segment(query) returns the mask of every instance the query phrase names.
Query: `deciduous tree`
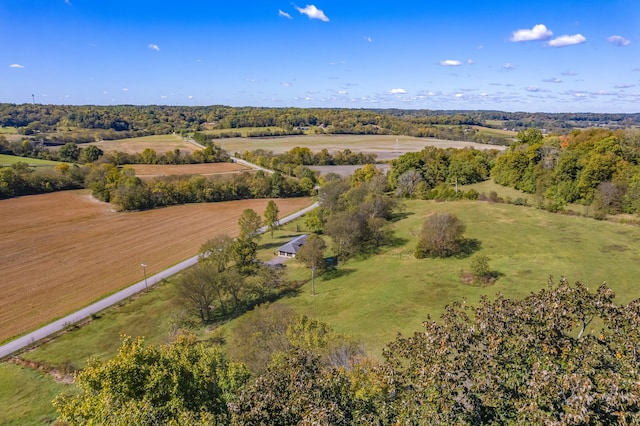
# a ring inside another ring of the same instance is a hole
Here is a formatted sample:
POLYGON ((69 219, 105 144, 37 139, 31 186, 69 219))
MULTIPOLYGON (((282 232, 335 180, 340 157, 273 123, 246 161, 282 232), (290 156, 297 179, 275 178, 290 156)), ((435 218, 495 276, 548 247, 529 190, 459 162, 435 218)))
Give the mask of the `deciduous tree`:
POLYGON ((462 249, 463 234, 465 230, 465 225, 458 217, 450 213, 443 212, 441 213, 435 213, 428 217, 423 224, 419 237, 415 252, 416 258, 433 257, 447 257, 459 253, 462 249))
POLYGON ((270 200, 267 205, 264 213, 265 223, 270 232, 272 238, 273 236, 274 230, 279 227, 279 209, 274 200, 270 200))

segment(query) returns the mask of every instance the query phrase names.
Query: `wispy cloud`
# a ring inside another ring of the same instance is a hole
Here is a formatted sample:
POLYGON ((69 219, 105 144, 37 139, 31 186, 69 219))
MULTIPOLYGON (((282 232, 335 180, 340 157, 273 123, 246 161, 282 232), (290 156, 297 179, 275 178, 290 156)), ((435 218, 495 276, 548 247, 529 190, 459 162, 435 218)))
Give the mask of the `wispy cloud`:
POLYGON ((627 46, 631 44, 631 41, 619 35, 611 35, 607 40, 608 42, 617 46, 622 47, 627 46))
POLYGON ((574 76, 579 75, 575 72, 571 71, 567 71, 560 73, 564 76, 574 76))
POLYGON ((126 88, 122 88, 123 93, 124 92, 128 92, 129 90, 129 89, 125 87, 126 88))
POLYGON ((636 86, 635 84, 622 84, 618 85, 613 86, 618 89, 625 89, 632 88, 636 86))
POLYGON ((153 43, 148 45, 148 48, 156 51, 160 51, 160 49, 158 45, 153 43))
POLYGON ((531 29, 519 29, 513 32, 510 40, 513 42, 519 42, 539 40, 545 40, 549 38, 553 35, 552 31, 548 30, 544 24, 537 24, 531 29))
POLYGON ((505 70, 512 70, 516 68, 513 64, 509 63, 505 63, 502 68, 505 70))
POLYGON ((542 90, 536 86, 528 86, 530 87, 526 87, 526 91, 531 92, 539 92, 542 90))
POLYGON ((291 87, 294 85, 290 82, 283 82, 280 84, 284 87, 291 87))
POLYGON ((562 83, 562 80, 556 77, 551 77, 553 78, 547 78, 542 80, 543 82, 552 83, 562 83))
POLYGON ((374 41, 373 40, 370 36, 363 36, 364 40, 370 43, 374 41))
POLYGON ((407 92, 405 89, 401 88, 393 88, 395 89, 391 89, 388 93, 389 94, 395 95, 400 94, 406 94, 407 92))
POLYGON ((8 66, 11 68, 21 69, 25 68, 24 66, 20 64, 15 63, 8 66))
POLYGON ((306 5, 306 7, 302 8, 295 6, 299 13, 306 15, 311 19, 317 19, 321 20, 325 22, 329 22, 329 18, 325 15, 323 11, 319 9, 314 5, 306 5))
POLYGON ((449 60, 444 60, 439 62, 440 65, 445 66, 459 66, 462 64, 461 61, 448 59, 449 60))
POLYGON ((547 45, 551 47, 562 47, 579 44, 586 42, 586 38, 581 34, 576 34, 574 35, 563 35, 554 39, 549 41, 547 45))
POLYGON ((278 16, 283 17, 289 19, 293 19, 290 14, 279 9, 278 12, 278 16))
POLYGON ((70 6, 72 6, 72 4, 70 0, 64 0, 64 3, 70 6))

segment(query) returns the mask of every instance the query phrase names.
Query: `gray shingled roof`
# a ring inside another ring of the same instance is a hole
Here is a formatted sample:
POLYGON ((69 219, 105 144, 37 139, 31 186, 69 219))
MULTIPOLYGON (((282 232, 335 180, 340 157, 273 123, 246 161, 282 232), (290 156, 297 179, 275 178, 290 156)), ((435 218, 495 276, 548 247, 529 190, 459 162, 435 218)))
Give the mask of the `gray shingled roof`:
POLYGON ((300 248, 305 242, 309 234, 303 234, 291 240, 285 244, 278 248, 278 252, 283 252, 296 254, 300 248))

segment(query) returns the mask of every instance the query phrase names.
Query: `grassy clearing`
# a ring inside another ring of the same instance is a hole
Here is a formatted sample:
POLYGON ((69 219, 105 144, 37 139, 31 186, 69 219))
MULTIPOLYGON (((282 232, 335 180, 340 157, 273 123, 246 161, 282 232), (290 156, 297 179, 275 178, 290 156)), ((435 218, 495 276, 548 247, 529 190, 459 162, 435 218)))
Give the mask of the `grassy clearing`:
POLYGON ((57 395, 70 386, 57 383, 48 375, 42 372, 32 370, 9 363, 1 363, 0 368, 0 413, 0 424, 7 426, 18 426, 50 424, 57 416, 50 401, 57 395))
POLYGON ((4 127, 0 126, 0 134, 16 134, 17 132, 17 128, 13 127, 4 127))
POLYGON ((61 162, 46 160, 24 157, 2 154, 0 154, 0 165, 4 166, 9 165, 15 164, 19 162, 23 162, 27 163, 31 166, 54 166, 62 163, 61 162))
POLYGON ((484 295, 491 297, 498 292, 510 297, 522 297, 545 286, 549 275, 559 279, 561 275, 572 281, 581 281, 594 288, 606 280, 617 294, 618 303, 626 303, 640 296, 635 280, 640 253, 640 228, 554 214, 530 208, 481 202, 463 202, 441 203, 413 201, 407 203, 407 218, 395 223, 397 235, 407 241, 404 245, 387 250, 379 256, 347 262, 340 267, 342 276, 326 281, 316 281, 317 296, 311 296, 310 284, 304 286, 299 296, 280 301, 330 324, 338 331, 352 335, 363 341, 371 356, 379 356, 384 344, 394 339, 397 332, 408 333, 419 330, 427 315, 437 318, 448 303, 464 299, 473 304, 484 295), (412 257, 416 234, 426 216, 434 211, 449 211, 459 216, 467 226, 466 238, 478 240, 481 248, 475 253, 489 256, 490 267, 503 275, 492 287, 480 288, 464 285, 460 279, 461 271, 470 270, 471 258, 418 260, 412 257))
POLYGON ((102 312, 99 316, 93 319, 85 326, 65 333, 34 351, 24 354, 21 358, 56 366, 64 365, 74 369, 80 369, 84 367, 88 358, 107 359, 114 355, 120 345, 121 335, 144 336, 148 342, 156 344, 165 343, 171 331, 173 312, 178 312, 183 309, 175 302, 175 287, 166 280, 143 294, 123 302, 102 312))
MULTIPOLYGON (((247 137, 250 133, 255 131, 262 132, 266 130, 277 131, 285 131, 286 129, 276 126, 269 127, 245 127, 241 128, 219 129, 209 129, 200 133, 211 135, 218 135, 228 133, 240 133, 243 137, 247 137)), ((214 143, 216 142, 214 139, 214 143)))

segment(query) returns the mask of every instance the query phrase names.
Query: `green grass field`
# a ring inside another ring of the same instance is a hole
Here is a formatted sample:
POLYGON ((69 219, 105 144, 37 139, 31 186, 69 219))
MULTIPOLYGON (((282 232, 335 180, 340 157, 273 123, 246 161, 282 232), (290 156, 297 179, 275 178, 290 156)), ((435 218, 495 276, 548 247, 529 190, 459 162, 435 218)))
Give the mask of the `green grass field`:
POLYGON ((30 165, 35 166, 54 166, 62 163, 61 162, 46 160, 36 159, 3 154, 0 154, 0 165, 3 166, 15 164, 19 162, 24 162, 30 165))
MULTIPOLYGON (((499 292, 509 297, 523 297, 546 286, 549 275, 553 275, 556 281, 563 275, 571 282, 582 281, 593 290, 605 280, 616 293, 618 303, 627 303, 640 296, 640 289, 635 282, 640 262, 640 227, 593 220, 588 218, 554 214, 529 207, 473 201, 437 202, 413 200, 406 202, 406 210, 393 225, 400 243, 384 249, 378 255, 352 260, 340 265, 337 276, 331 279, 316 277, 315 288, 317 295, 311 296, 310 271, 291 259, 285 269, 292 279, 307 280, 297 295, 275 302, 286 304, 296 310, 331 324, 336 331, 351 335, 360 340, 370 356, 380 358, 382 348, 400 332, 406 335, 421 329, 421 324, 429 315, 436 320, 448 304, 461 299, 473 305, 483 296, 492 297, 499 292), (428 215, 438 211, 446 211, 457 215, 468 226, 464 237, 476 241, 478 248, 475 254, 488 255, 490 268, 501 275, 494 285, 482 288, 463 284, 460 273, 470 270, 472 257, 444 259, 415 259, 412 255, 420 225, 428 215)), ((142 335, 151 343, 164 343, 171 330, 172 316, 181 309, 174 300, 174 286, 170 281, 119 307, 112 308, 83 328, 68 333, 22 357, 52 365, 69 364, 81 368, 89 356, 104 358, 112 356, 119 345, 119 334, 142 335)), ((267 234, 262 237, 260 259, 269 260, 278 246, 303 229, 302 222, 293 222, 276 232, 273 239, 267 234)), ((11 393, 0 397, 0 406, 19 406, 11 393)), ((32 394, 33 405, 51 397, 32 394)), ((0 369, 0 387, 6 373, 0 369)), ((201 337, 211 336, 204 328, 201 337)), ((234 327, 233 320, 224 327, 234 327)))
POLYGON ((2 363, 0 367, 0 424, 6 426, 21 426, 50 424, 57 416, 51 402, 56 395, 70 388, 70 386, 55 382, 49 375, 12 364, 2 363))
POLYGON ((276 126, 272 126, 270 127, 244 127, 240 128, 220 129, 210 129, 202 131, 201 133, 212 135, 218 135, 228 133, 240 133, 243 137, 247 137, 251 132, 257 131, 261 132, 269 129, 272 131, 283 131, 286 129, 276 126))
POLYGON ((5 134, 15 134, 17 133, 17 129, 14 127, 4 127, 0 126, 0 135, 5 134))

